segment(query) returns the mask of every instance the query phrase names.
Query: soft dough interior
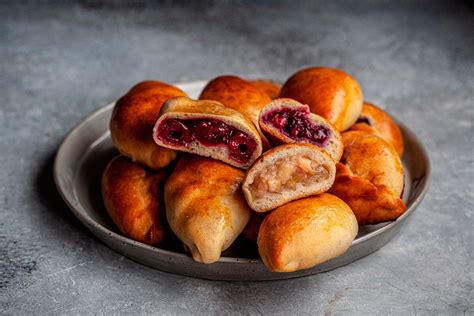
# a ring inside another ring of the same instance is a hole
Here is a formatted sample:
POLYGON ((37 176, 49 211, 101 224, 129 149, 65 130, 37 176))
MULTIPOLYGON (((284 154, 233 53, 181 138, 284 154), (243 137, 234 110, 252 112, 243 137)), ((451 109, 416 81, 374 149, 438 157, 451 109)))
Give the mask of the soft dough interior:
POLYGON ((217 119, 208 119, 204 118, 194 119, 181 119, 169 118, 162 121, 158 128, 157 137, 162 141, 171 145, 187 147, 196 142, 203 146, 212 147, 219 146, 223 146, 227 147, 230 158, 240 163, 244 163, 251 157, 257 146, 256 141, 246 133, 224 122, 217 119))
POLYGON ((286 108, 278 109, 265 113, 262 118, 265 123, 280 131, 284 135, 298 141, 301 140, 305 140, 320 147, 324 147, 326 144, 331 132, 328 128, 312 121, 309 117, 310 112, 304 109, 286 108))
POLYGON ((302 154, 289 159, 283 156, 276 159, 259 170, 256 174, 252 183, 249 188, 253 196, 256 200, 273 195, 278 195, 282 193, 295 192, 306 187, 312 187, 328 179, 330 174, 330 166, 324 163, 319 162, 307 155, 302 154))

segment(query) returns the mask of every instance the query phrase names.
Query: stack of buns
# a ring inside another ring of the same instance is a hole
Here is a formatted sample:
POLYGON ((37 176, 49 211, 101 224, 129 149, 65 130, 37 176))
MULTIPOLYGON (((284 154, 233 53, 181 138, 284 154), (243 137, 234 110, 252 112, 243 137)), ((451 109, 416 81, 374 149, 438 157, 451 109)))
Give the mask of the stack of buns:
POLYGON ((208 264, 218 261, 222 253, 241 235, 257 244, 260 257, 269 271, 288 272, 309 268, 343 254, 350 246, 357 235, 359 225, 375 224, 394 220, 404 213, 405 205, 401 197, 404 186, 404 175, 400 157, 403 152, 403 140, 399 128, 387 113, 373 104, 364 103, 361 89, 356 80, 342 70, 324 67, 312 67, 295 72, 281 87, 273 82, 262 80, 251 81, 234 76, 220 76, 210 81, 203 90, 198 100, 193 100, 177 87, 158 81, 146 81, 135 86, 116 102, 110 124, 112 140, 121 154, 110 162, 102 176, 102 190, 105 207, 117 227, 125 236, 150 245, 158 245, 168 238, 176 236, 196 261, 208 264))

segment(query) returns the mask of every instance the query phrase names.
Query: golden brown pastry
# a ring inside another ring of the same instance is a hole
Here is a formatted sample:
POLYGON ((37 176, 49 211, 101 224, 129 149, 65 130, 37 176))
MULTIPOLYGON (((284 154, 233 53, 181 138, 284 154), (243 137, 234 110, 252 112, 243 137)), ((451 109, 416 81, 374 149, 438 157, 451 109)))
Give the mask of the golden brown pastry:
POLYGON ((339 69, 323 67, 311 67, 299 71, 293 75, 286 81, 281 90, 280 97, 285 98, 292 98, 304 104, 308 104, 312 112, 328 120, 338 131, 342 131, 346 130, 355 123, 358 118, 361 111, 363 98, 361 89, 358 83, 351 76, 339 69))
POLYGON ((259 121, 260 126, 263 132, 271 139, 274 144, 289 143, 307 143, 315 145, 325 150, 336 162, 340 160, 343 152, 343 146, 339 132, 327 121, 321 117, 310 112, 309 107, 298 102, 292 99, 284 98, 276 99, 264 106, 260 114, 259 121))
POLYGON ((272 81, 264 80, 251 80, 250 83, 251 84, 256 88, 267 95, 272 99, 275 99, 279 97, 281 87, 280 85, 272 81))
POLYGON ((336 179, 330 192, 343 200, 350 206, 357 218, 359 225, 374 224, 387 221, 394 220, 404 213, 406 207, 401 197, 404 186, 404 174, 400 159, 394 148, 379 137, 363 131, 351 131, 341 134, 345 147, 343 158, 344 164, 338 162, 336 179))
POLYGON ((359 130, 372 132, 374 131, 368 128, 369 126, 379 133, 374 133, 379 136, 394 147, 400 157, 403 153, 403 140, 401 132, 399 128, 390 116, 380 108, 370 103, 365 102, 363 105, 361 114, 355 125, 353 125, 349 130, 359 130))
POLYGON ((194 101, 186 97, 177 97, 168 100, 163 106, 153 132, 155 142, 160 146, 172 149, 196 154, 220 160, 240 168, 248 168, 262 152, 262 145, 260 137, 254 125, 240 113, 230 108, 225 107, 219 102, 207 100, 194 101))
POLYGON ((223 104, 227 107, 235 110, 241 113, 251 121, 256 127, 260 134, 264 149, 270 148, 270 144, 265 136, 261 132, 258 123, 258 119, 261 108, 266 104, 271 101, 270 97, 256 88, 249 82, 236 76, 219 76, 208 83, 201 93, 199 100, 212 100, 217 101, 223 104))
POLYGON ((255 212, 266 212, 291 201, 308 196, 324 192, 328 190, 334 182, 336 170, 335 163, 329 155, 318 147, 310 144, 286 144, 274 148, 264 153, 251 167, 248 171, 243 184, 242 189, 248 204, 255 212))
POLYGON ((106 168, 103 174, 102 181, 102 193, 105 206, 110 216, 116 225, 124 235, 137 241, 152 245, 156 245, 164 239, 166 223, 165 225, 162 188, 165 178, 164 170, 150 171, 138 164, 132 162, 127 158, 123 156, 118 156, 111 161, 106 168))
POLYGON ((244 171, 212 159, 193 155, 185 155, 179 161, 175 169, 165 184, 165 200, 168 222, 172 230, 187 247, 196 261, 204 263, 211 263, 216 261, 220 258, 221 252, 228 248, 243 230, 249 220, 251 212, 246 203, 240 188, 244 177, 244 171))
POLYGON ((318 195, 294 201, 279 207, 268 215, 261 224, 258 236, 258 249, 263 262, 270 271, 277 272, 292 272, 298 270, 307 269, 336 257, 346 252, 357 235, 358 229, 356 218, 348 205, 338 198, 330 194, 323 193, 318 195))
POLYGON ((118 100, 114 108, 110 124, 111 137, 115 146, 122 154, 130 158, 134 161, 145 165, 153 169, 158 169, 167 166, 172 160, 176 158, 176 151, 158 146, 153 140, 152 131, 162 105, 167 99, 177 96, 186 96, 184 92, 177 88, 162 82, 154 81, 146 81, 136 85, 125 95, 118 100))

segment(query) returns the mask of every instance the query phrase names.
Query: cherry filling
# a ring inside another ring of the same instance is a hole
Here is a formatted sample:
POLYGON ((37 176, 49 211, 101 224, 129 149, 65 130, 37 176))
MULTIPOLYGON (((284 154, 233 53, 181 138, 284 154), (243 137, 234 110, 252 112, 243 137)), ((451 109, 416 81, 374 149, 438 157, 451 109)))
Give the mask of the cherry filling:
POLYGON ((325 146, 328 139, 331 133, 329 129, 324 126, 316 124, 308 118, 309 112, 298 109, 283 108, 281 109, 275 110, 264 114, 263 118, 264 122, 272 126, 280 131, 284 135, 298 141, 304 140, 319 146, 325 146))
POLYGON ((169 118, 162 121, 158 127, 157 136, 161 141, 174 145, 189 147, 192 143, 196 141, 202 145, 210 147, 217 146, 226 146, 230 154, 230 158, 239 163, 245 163, 251 156, 257 147, 257 143, 247 134, 230 125, 216 119, 173 119, 169 118))

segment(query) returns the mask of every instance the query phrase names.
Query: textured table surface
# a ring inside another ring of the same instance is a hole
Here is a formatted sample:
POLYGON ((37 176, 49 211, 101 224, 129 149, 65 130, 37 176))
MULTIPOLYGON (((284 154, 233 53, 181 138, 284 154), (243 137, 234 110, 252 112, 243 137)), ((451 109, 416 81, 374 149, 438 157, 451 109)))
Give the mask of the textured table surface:
POLYGON ((328 6, 314 4, 298 7, 283 2, 251 4, 247 0, 233 7, 208 1, 201 5, 165 4, 147 5, 139 1, 133 6, 114 1, 107 5, 92 1, 82 1, 72 6, 0 4, 0 89, 1 93, 0 114, 0 313, 14 314, 37 313, 59 314, 98 313, 223 314, 237 313, 260 314, 474 314, 473 293, 474 134, 473 127, 474 105, 474 9, 464 2, 391 2, 388 7, 369 1, 348 4, 333 2, 328 6), (286 281, 253 283, 207 281, 164 273, 137 264, 112 251, 97 240, 73 217, 58 195, 52 179, 52 161, 57 147, 67 131, 92 110, 117 98, 136 82, 150 78, 172 82, 205 79, 224 73, 259 76, 283 80, 297 69, 308 65, 323 65, 339 67, 354 75, 362 85, 365 98, 387 109, 417 133, 428 149, 433 171, 430 189, 423 203, 397 237, 379 251, 352 264, 324 274, 286 281))

